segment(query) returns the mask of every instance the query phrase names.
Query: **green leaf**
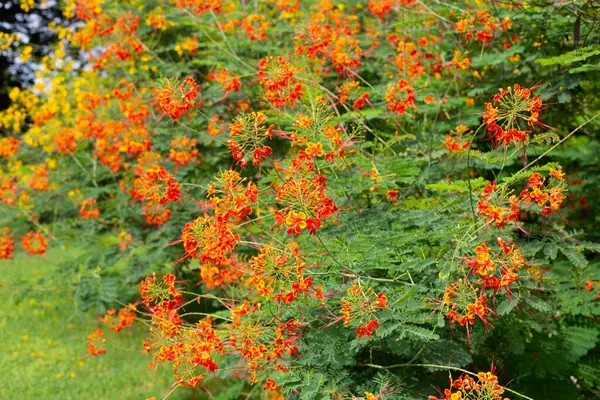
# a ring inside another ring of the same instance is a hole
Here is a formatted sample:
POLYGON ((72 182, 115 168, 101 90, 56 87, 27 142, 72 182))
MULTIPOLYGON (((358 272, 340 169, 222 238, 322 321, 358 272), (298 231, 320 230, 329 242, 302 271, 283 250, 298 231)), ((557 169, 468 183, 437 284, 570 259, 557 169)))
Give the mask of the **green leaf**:
POLYGON ((588 265, 588 261, 585 259, 584 255, 579 252, 575 247, 571 246, 561 245, 559 248, 561 252, 565 255, 572 264, 577 267, 585 267, 588 265))
MULTIPOLYGON (((446 180, 442 180, 437 183, 433 184, 429 184, 424 187, 427 189, 442 192, 456 192, 463 193, 469 191, 469 182, 465 180, 458 180, 450 182, 444 181, 446 180)), ((471 188, 474 190, 484 186, 487 182, 484 178, 480 177, 470 180, 471 188)))

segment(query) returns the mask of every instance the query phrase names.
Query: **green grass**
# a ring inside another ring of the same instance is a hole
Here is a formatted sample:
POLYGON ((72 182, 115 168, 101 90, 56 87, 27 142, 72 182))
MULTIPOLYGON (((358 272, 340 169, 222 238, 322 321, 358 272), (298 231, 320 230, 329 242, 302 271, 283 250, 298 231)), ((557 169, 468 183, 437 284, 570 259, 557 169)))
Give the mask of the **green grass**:
MULTIPOLYGON (((30 257, 19 254, 14 260, 0 261, 0 352, 0 398, 25 400, 34 399, 142 399, 153 396, 160 400, 166 395, 173 380, 169 367, 161 367, 157 373, 148 366, 150 358, 142 354, 142 342, 144 338, 144 328, 139 326, 116 334, 104 328, 107 337, 106 354, 98 357, 87 356, 87 335, 94 330, 103 326, 92 313, 77 316, 75 304, 67 286, 52 281, 52 273, 60 267, 61 260, 71 256, 62 250, 53 250, 45 257, 30 257), (39 284, 41 278, 45 278, 43 285, 39 284)), ((169 396, 170 400, 190 398, 190 392, 180 388, 169 396)))

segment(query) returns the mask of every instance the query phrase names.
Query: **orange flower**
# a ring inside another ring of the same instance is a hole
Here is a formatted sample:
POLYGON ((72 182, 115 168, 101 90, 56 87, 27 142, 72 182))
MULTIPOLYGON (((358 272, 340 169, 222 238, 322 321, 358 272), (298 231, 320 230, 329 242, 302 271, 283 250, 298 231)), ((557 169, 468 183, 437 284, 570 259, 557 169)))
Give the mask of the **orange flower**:
POLYGON ((291 235, 300 235, 302 229, 306 228, 306 214, 303 212, 297 212, 293 210, 288 212, 285 221, 289 227, 286 232, 291 235))
POLYGON ((171 143, 171 147, 169 151, 169 158, 179 165, 188 165, 198 154, 198 150, 196 147, 197 141, 186 136, 179 139, 173 139, 171 143))
POLYGON ((394 203, 398 201, 398 197, 399 193, 397 190, 389 190, 386 195, 386 199, 391 202, 394 203))
POLYGON ((128 307, 124 307, 119 310, 118 315, 114 309, 109 309, 103 318, 103 322, 112 330, 115 332, 120 332, 126 327, 131 325, 135 322, 136 316, 135 312, 136 308, 132 303, 128 307))
POLYGON ((352 321, 358 320, 360 325, 354 329, 358 338, 367 336, 369 339, 373 333, 380 327, 378 320, 375 315, 376 312, 387 307, 387 297, 380 292, 376 296, 374 290, 370 287, 364 291, 364 286, 358 286, 354 283, 347 291, 347 295, 341 299, 342 306, 340 311, 345 326, 349 326, 352 321))
POLYGON ((87 345, 88 353, 93 356, 104 355, 106 352, 103 346, 106 342, 102 329, 97 329, 97 330, 88 335, 88 341, 87 345))
POLYGON ((268 101, 275 107, 282 108, 288 104, 293 107, 296 101, 301 99, 303 94, 301 83, 296 80, 296 71, 294 67, 280 56, 279 58, 267 57, 260 61, 259 66, 258 78, 265 91, 265 95, 268 101))
POLYGON ((450 376, 450 388, 444 390, 444 397, 439 399, 435 396, 429 396, 428 400, 460 400, 475 399, 498 400, 509 400, 502 395, 505 391, 504 387, 498 384, 498 379, 493 369, 489 372, 481 372, 476 375, 477 381, 471 375, 464 375, 454 381, 450 376))
POLYGON ((241 27, 247 34, 249 39, 253 41, 264 39, 266 36, 266 31, 270 25, 263 15, 251 14, 244 17, 241 21, 241 27))
POLYGON ((77 147, 77 143, 75 139, 75 133, 73 129, 65 128, 58 131, 54 139, 55 146, 57 151, 61 154, 66 154, 75 152, 77 147))
POLYGON ((47 244, 46 240, 42 234, 30 231, 23 237, 22 241, 22 245, 25 250, 31 255, 42 255, 46 253, 47 244))
POLYGON ((161 205, 165 205, 169 202, 175 202, 179 200, 180 194, 180 185, 170 173, 162 166, 155 165, 146 171, 139 180, 134 182, 135 190, 143 199, 149 203, 156 203, 161 205))
POLYGON ((19 148, 20 142, 17 138, 13 137, 5 137, 0 139, 0 157, 7 157, 5 158, 11 157, 16 154, 19 148))
POLYGON ((33 167, 32 175, 28 183, 29 187, 34 190, 39 191, 46 191, 50 189, 48 175, 48 169, 47 164, 43 163, 33 167))
POLYGON ((458 125, 455 129, 450 131, 450 134, 446 136, 445 144, 446 148, 452 152, 456 152, 461 150, 465 150, 469 148, 471 144, 470 140, 463 143, 464 137, 470 135, 474 132, 464 125, 458 125))
POLYGON ((487 325, 487 316, 490 310, 487 304, 487 296, 483 294, 479 295, 479 290, 466 280, 461 279, 447 286, 442 298, 441 304, 446 307, 446 316, 450 322, 451 326, 456 322, 460 325, 466 328, 468 341, 470 339, 470 331, 477 318, 487 325))
POLYGON ((96 200, 92 198, 88 198, 83 201, 80 208, 80 215, 85 219, 93 219, 97 218, 100 214, 100 210, 96 207, 96 200))
POLYGON ((140 294, 144 303, 149 307, 156 305, 162 304, 166 307, 171 308, 178 305, 182 302, 182 297, 180 292, 174 287, 175 280, 175 276, 171 274, 166 274, 161 281, 158 280, 154 272, 153 275, 144 279, 140 284, 140 294))
POLYGON ((230 139, 228 145, 234 159, 243 167, 247 166, 249 158, 252 158, 252 165, 257 166, 262 165, 265 157, 269 156, 272 152, 272 148, 263 144, 264 140, 272 137, 273 125, 266 127, 266 115, 260 112, 252 112, 250 115, 243 112, 236 117, 230 127, 230 139))
POLYGON ((181 234, 181 239, 184 245, 187 257, 197 257, 203 262, 213 262, 218 265, 227 262, 236 245, 239 240, 239 235, 234 232, 233 225, 222 218, 218 218, 206 216, 197 218, 193 221, 186 224, 181 234))
POLYGON ((389 13, 394 5, 394 0, 369 0, 368 5, 369 10, 371 14, 376 16, 382 19, 389 13))
POLYGON ((400 80, 395 84, 389 86, 385 95, 385 99, 388 105, 388 109, 402 116, 407 111, 408 107, 415 107, 415 100, 416 98, 414 88, 404 80, 400 80))
POLYGON ((483 121, 487 126, 487 130, 489 135, 493 141, 495 146, 502 145, 507 146, 512 142, 517 145, 526 141, 531 133, 531 130, 522 130, 521 127, 527 125, 532 128, 542 125, 539 120, 542 101, 538 95, 532 96, 531 90, 517 84, 505 90, 500 88, 498 94, 494 95, 493 99, 493 103, 485 103, 486 110, 483 117, 483 121))
POLYGON ((196 105, 196 99, 198 95, 198 87, 194 79, 188 76, 181 85, 178 85, 179 82, 177 78, 170 80, 163 80, 162 88, 161 88, 155 92, 155 98, 158 104, 165 114, 167 114, 174 119, 180 119, 181 115, 191 109, 196 105))
POLYGON ((6 260, 7 259, 11 259, 13 256, 15 248, 14 245, 14 235, 10 232, 9 228, 5 227, 2 231, 2 236, 0 236, 0 259, 6 260))

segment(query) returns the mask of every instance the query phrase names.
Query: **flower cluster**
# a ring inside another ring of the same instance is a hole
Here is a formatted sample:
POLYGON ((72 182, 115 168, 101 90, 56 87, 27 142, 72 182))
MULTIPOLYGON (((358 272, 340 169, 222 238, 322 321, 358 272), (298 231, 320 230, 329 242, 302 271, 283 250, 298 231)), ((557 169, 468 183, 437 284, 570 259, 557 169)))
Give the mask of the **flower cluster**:
POLYGON ((348 287, 346 296, 341 299, 342 304, 340 313, 343 315, 344 326, 349 326, 352 321, 358 321, 359 326, 354 329, 358 338, 363 337, 370 338, 374 331, 376 331, 380 326, 378 318, 375 315, 378 311, 386 308, 388 300, 386 296, 380 291, 377 295, 371 286, 366 289, 360 285, 353 284, 349 289, 348 287))
POLYGON ((178 139, 173 139, 171 143, 171 147, 169 151, 169 158, 177 164, 184 166, 189 164, 192 160, 196 158, 198 154, 198 149, 196 148, 197 140, 185 136, 178 139))
POLYGON ((406 81, 402 79, 396 83, 389 86, 386 92, 385 97, 389 110, 402 116, 410 107, 415 107, 415 101, 416 97, 414 88, 406 81))
POLYGON ((45 255, 46 251, 48 245, 46 239, 41 233, 30 231, 23 237, 22 241, 22 245, 25 250, 31 255, 45 255))
POLYGON ((320 174, 316 174, 310 179, 302 169, 290 171, 287 178, 277 189, 276 201, 281 203, 286 207, 275 212, 275 220, 276 224, 287 227, 286 234, 293 235, 300 235, 303 230, 307 231, 311 234, 316 234, 322 223, 323 219, 337 212, 337 207, 331 198, 326 194, 326 180, 324 176, 320 174))
POLYGON ((251 259, 248 266, 251 271, 251 276, 249 281, 256 289, 261 296, 285 304, 290 303, 297 299, 298 295, 301 293, 313 292, 316 298, 323 299, 322 290, 313 288, 312 276, 304 277, 302 272, 306 267, 300 256, 298 247, 292 241, 285 249, 281 250, 268 246, 264 246, 261 250, 259 254, 251 259))
POLYGON ((180 85, 178 79, 164 80, 161 88, 155 92, 155 98, 157 103, 164 113, 168 115, 173 119, 180 119, 181 115, 193 108, 196 104, 196 99, 198 96, 198 87, 195 81, 192 77, 187 77, 180 85))
POLYGON ((549 216, 555 213, 560 215, 559 211, 565 198, 564 193, 566 189, 566 185, 565 176, 561 169, 557 170, 553 169, 549 171, 550 177, 548 183, 546 178, 542 176, 537 172, 532 174, 529 179, 527 188, 521 192, 520 197, 525 204, 534 204, 541 208, 541 214, 545 216, 549 216))
POLYGON ((450 388, 444 390, 443 396, 439 398, 435 396, 429 396, 428 400, 466 400, 470 399, 493 400, 510 400, 503 396, 505 389, 503 386, 499 385, 497 376, 492 372, 481 372, 476 375, 476 379, 469 375, 464 375, 455 380, 450 377, 450 388))
MULTIPOLYGON (((252 383, 256 383, 258 374, 268 374, 279 371, 286 373, 289 369, 285 362, 285 356, 291 357, 297 354, 297 348, 294 344, 299 337, 302 324, 293 319, 277 323, 276 319, 266 323, 261 321, 263 314, 260 304, 251 305, 246 301, 232 310, 232 321, 228 334, 229 343, 241 356, 246 365, 252 383)), ((272 389, 276 386, 276 382, 270 378, 267 385, 272 389)))
POLYGON ((18 151, 20 143, 19 139, 15 137, 4 137, 0 139, 0 157, 6 157, 6 158, 14 156, 18 151))
POLYGON ((491 311, 487 303, 489 298, 484 294, 481 294, 479 289, 474 286, 468 279, 459 279, 458 281, 446 286, 441 302, 445 309, 445 314, 451 324, 457 323, 466 328, 468 338, 470 338, 470 331, 477 317, 487 326, 487 316, 491 311))
POLYGON ((106 342, 106 338, 104 337, 104 333, 102 329, 98 329, 88 335, 88 340, 87 344, 88 354, 92 356, 96 356, 106 354, 106 349, 105 351, 104 345, 106 342))
POLYGON ((165 207, 169 202, 175 202, 179 200, 181 192, 180 185, 170 173, 163 167, 163 166, 155 165, 150 168, 139 178, 134 181, 134 196, 139 199, 145 201, 145 211, 148 222, 159 225, 167 220, 170 215, 170 210, 165 207))
POLYGON ((512 87, 505 89, 499 89, 499 93, 493 96, 493 102, 485 104, 485 111, 482 122, 486 125, 488 134, 493 142, 494 146, 502 145, 506 147, 512 142, 518 147, 520 143, 525 143, 531 134, 531 130, 527 129, 542 125, 540 121, 540 113, 542 105, 542 101, 538 95, 532 96, 531 90, 516 84, 512 87))
POLYGON ((445 144, 446 148, 451 152, 455 152, 468 149, 471 145, 471 142, 464 139, 473 133, 466 125, 458 125, 455 129, 450 132, 450 134, 446 135, 445 144))
POLYGON ((243 167, 247 165, 250 158, 254 166, 259 166, 263 164, 265 157, 269 156, 272 152, 272 148, 263 144, 264 139, 272 137, 274 125, 265 126, 266 120, 266 115, 260 112, 254 112, 250 114, 241 113, 230 126, 230 138, 228 145, 234 159, 243 167))
POLYGON ((14 239, 13 241, 14 235, 10 231, 9 227, 4 227, 2 230, 2 234, 0 237, 0 260, 4 260, 11 259, 15 250, 14 245, 14 239))
POLYGON ((83 219, 95 219, 100 215, 100 211, 96 205, 96 200, 92 198, 89 198, 84 200, 81 204, 80 210, 80 214, 83 219))
POLYGON ((302 99, 303 92, 302 85, 296 78, 296 70, 290 63, 281 57, 267 57, 259 62, 258 78, 265 91, 265 98, 275 107, 281 108, 287 106, 293 107, 297 101, 302 99))
POLYGON ((136 318, 136 307, 131 304, 127 307, 121 308, 117 313, 115 309, 109 309, 103 318, 103 322, 114 332, 120 332, 126 327, 131 325, 135 322, 136 318))
POLYGON ((477 279, 477 283, 481 285, 482 290, 491 289, 494 294, 503 289, 510 295, 510 287, 519 277, 518 270, 526 265, 524 257, 520 249, 513 243, 497 238, 497 244, 499 249, 494 253, 485 241, 474 249, 477 256, 464 258, 465 265, 477 279))
POLYGON ((510 195, 506 201, 507 196, 502 194, 495 181, 493 182, 489 182, 484 188, 483 192, 480 197, 480 200, 477 204, 478 213, 482 215, 486 219, 487 223, 492 223, 498 227, 502 227, 509 223, 517 223, 520 209, 519 204, 520 201, 518 197, 514 195, 510 195))

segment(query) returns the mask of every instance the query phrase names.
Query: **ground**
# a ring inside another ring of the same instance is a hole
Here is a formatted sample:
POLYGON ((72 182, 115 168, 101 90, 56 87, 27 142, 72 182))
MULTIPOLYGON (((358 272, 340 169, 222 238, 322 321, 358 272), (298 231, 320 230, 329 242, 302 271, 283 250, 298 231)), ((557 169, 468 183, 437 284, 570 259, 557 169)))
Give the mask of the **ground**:
MULTIPOLYGON (((148 366, 149 358, 141 356, 145 329, 140 326, 117 334, 107 333, 106 355, 93 357, 87 355, 87 334, 102 326, 94 313, 81 314, 76 312, 76 305, 67 285, 53 280, 63 258, 73 256, 73 252, 57 249, 50 251, 46 257, 31 257, 19 254, 14 260, 0 261, 0 372, 0 398, 25 400, 42 398, 63 400, 92 398, 96 400, 109 399, 143 399, 154 396, 161 400, 168 392, 173 379, 168 367, 155 372, 148 366)), ((184 399, 189 393, 184 390, 176 390, 168 399, 184 399)))

